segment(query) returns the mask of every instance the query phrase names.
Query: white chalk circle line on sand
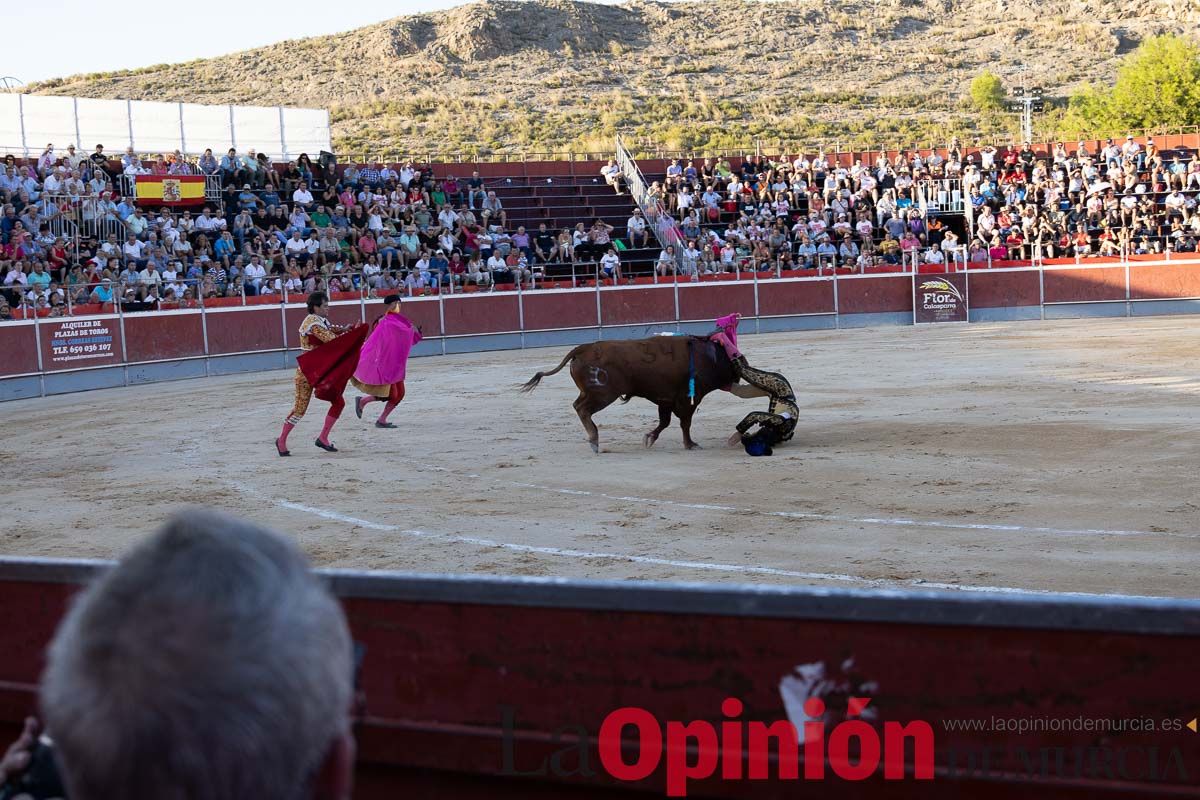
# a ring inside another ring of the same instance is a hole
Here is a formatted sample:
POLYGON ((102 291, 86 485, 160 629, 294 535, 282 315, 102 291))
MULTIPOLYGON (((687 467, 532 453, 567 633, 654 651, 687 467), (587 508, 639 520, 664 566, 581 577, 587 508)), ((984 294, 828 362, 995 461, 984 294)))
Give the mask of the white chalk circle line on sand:
POLYGON ((411 529, 352 516, 335 511, 282 500, 275 500, 279 507, 371 530, 399 534, 407 537, 470 545, 516 552, 584 560, 606 560, 705 571, 753 575, 763 575, 845 583, 878 588, 891 588, 907 586, 917 589, 941 589, 967 592, 1046 595, 1099 598, 1157 599, 1147 596, 1051 591, 1010 587, 978 586, 919 580, 887 580, 832 573, 793 571, 761 566, 685 561, 629 554, 590 551, 504 542, 484 538, 411 529))
POLYGON ((1180 532, 1097 529, 1073 529, 993 523, 974 523, 878 517, 858 517, 810 512, 766 510, 715 504, 692 503, 662 498, 616 495, 600 492, 483 477, 473 473, 461 473, 441 466, 411 461, 416 466, 424 469, 454 474, 473 479, 485 479, 498 484, 574 496, 589 496, 612 501, 648 504, 707 511, 718 511, 805 520, 879 526, 943 529, 1065 536, 1165 537, 1169 538, 1200 539, 1200 533, 1180 532))

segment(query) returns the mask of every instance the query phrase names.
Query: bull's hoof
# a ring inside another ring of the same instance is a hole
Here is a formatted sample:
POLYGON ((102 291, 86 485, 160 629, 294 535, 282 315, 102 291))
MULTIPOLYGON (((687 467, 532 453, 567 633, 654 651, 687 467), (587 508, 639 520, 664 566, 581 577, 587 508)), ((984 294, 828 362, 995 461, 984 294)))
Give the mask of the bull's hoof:
POLYGON ((600 450, 599 449, 598 442, 593 442, 589 441, 589 445, 594 453, 599 454, 600 450))
POLYGON ((651 433, 647 433, 644 437, 644 447, 649 448, 653 447, 657 440, 657 436, 651 433))
POLYGON ((702 446, 694 442, 684 444, 687 450, 697 450, 704 449, 702 446))

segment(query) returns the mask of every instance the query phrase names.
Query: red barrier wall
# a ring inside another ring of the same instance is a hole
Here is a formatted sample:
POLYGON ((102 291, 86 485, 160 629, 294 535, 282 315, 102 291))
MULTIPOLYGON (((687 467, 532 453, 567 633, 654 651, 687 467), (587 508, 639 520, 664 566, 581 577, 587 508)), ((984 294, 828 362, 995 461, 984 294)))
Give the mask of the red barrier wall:
POLYGON ((839 279, 837 286, 839 311, 843 314, 895 312, 912 311, 912 277, 906 276, 839 279))
MULTIPOLYGON (((424 338, 443 336, 440 317, 439 302, 435 297, 426 299, 406 299, 402 301, 401 312, 415 324, 420 327, 424 338)), ((384 312, 382 304, 376 304, 368 303, 366 307, 366 322, 371 322, 384 312)))
POLYGON ((201 316, 193 313, 168 313, 159 314, 129 314, 124 319, 125 341, 128 363, 204 355, 204 340, 201 316))
POLYGON ((284 341, 280 308, 274 307, 241 309, 232 311, 208 314, 207 330, 210 356, 234 353, 279 350, 284 347, 284 341))
MULTIPOLYGON (((357 302, 343 305, 331 305, 328 316, 332 323, 339 325, 356 325, 363 322, 364 304, 357 302)), ((377 304, 375 315, 382 313, 382 304, 377 304)))
MULTIPOLYGON (((835 280, 729 280, 600 289, 598 320, 595 291, 584 290, 477 293, 404 299, 403 312, 422 328, 425 338, 519 332, 523 316, 525 331, 671 323, 678 320, 707 322, 734 310, 752 318, 757 290, 758 314, 769 317, 798 314, 910 312, 912 276, 892 273, 838 278, 836 282, 838 309, 834 305, 835 280)), ((969 272, 971 306, 979 309, 1038 305, 1040 276, 1044 282, 1046 303, 1124 301, 1127 271, 1133 300, 1200 298, 1200 260, 1174 259, 1171 264, 1152 263, 1152 257, 1133 259, 1131 264, 1089 263, 1086 267, 1048 266, 1041 277, 1035 269, 969 272)), ((203 337, 206 328, 211 356, 299 347, 298 326, 308 311, 302 306, 281 307, 274 304, 208 309, 205 323, 199 312, 127 314, 123 321, 129 363, 204 356, 203 337)), ((35 326, 20 323, 0 324, 0 376, 37 372, 35 326)), ((41 321, 43 369, 61 370, 121 363, 120 318, 111 319, 112 358, 49 361, 49 335, 70 321, 96 318, 82 316, 41 321)), ((330 318, 339 325, 373 321, 383 310, 382 302, 375 299, 364 305, 356 301, 330 306, 330 318)))
POLYGON ((679 319, 689 321, 711 321, 719 317, 735 312, 740 313, 745 317, 753 317, 755 313, 755 288, 753 282, 742 281, 737 283, 681 284, 679 288, 679 319))
POLYGON ((559 328, 586 327, 598 325, 596 294, 594 291, 574 291, 550 294, 546 293, 528 293, 523 296, 524 310, 524 322, 526 330, 543 330, 559 328))
POLYGON ((1179 265, 1140 266, 1136 264, 1130 267, 1130 287, 1131 299, 1149 299, 1194 298, 1200 297, 1200 263, 1193 262, 1179 265))
POLYGON ((308 313, 306 307, 299 308, 289 307, 284 310, 285 316, 285 323, 286 347, 289 349, 301 349, 299 328, 308 313))
MULTIPOLYGON (((479 603, 489 590, 477 582, 456 590, 471 601, 441 596, 414 600, 429 589, 418 584, 396 599, 341 594, 353 638, 367 646, 360 676, 368 713, 356 729, 360 769, 387 770, 392 779, 372 791, 364 781, 354 795, 361 800, 398 797, 477 798, 589 797, 579 786, 663 791, 663 767, 639 783, 618 783, 600 768, 595 739, 605 716, 620 707, 644 708, 659 722, 722 721, 721 702, 735 696, 745 707, 736 722, 787 720, 780 682, 803 664, 823 664, 832 671, 851 658, 856 681, 878 682, 865 692, 878 716, 868 727, 922 720, 931 726, 938 774, 930 781, 883 781, 878 772, 862 784, 829 777, 820 784, 770 780, 720 782, 719 777, 688 783, 689 797, 774 799, 806 796, 811 786, 821 798, 1044 799, 1195 797, 1200 753, 1192 733, 1127 727, 1116 733, 1072 729, 997 731, 989 725, 949 727, 943 721, 1006 718, 1125 720, 1188 720, 1196 713, 1187 700, 1200 644, 1194 625, 1180 622, 1188 609, 1128 609, 1121 629, 1085 621, 1100 614, 1109 622, 1121 615, 1095 602, 1082 606, 1057 597, 1038 605, 992 597, 987 604, 950 596, 941 601, 795 596, 770 615, 751 592, 714 597, 709 590, 674 589, 674 607, 623 607, 641 587, 609 589, 580 606, 581 594, 479 603), (575 766, 577 729, 594 770, 560 777, 534 771, 558 750, 575 766), (1116 747, 1127 749, 1132 777, 1092 767, 1071 748, 1095 748, 1111 768, 1116 747), (1065 748, 1066 767, 1031 781, 1021 760, 1032 754, 1034 772, 1043 768, 1039 748, 1065 748), (440 769, 427 793, 414 792, 409 769, 440 769), (1152 623, 1166 613, 1182 631, 1155 633, 1152 623), (506 763, 527 773, 523 780, 499 780, 506 763), (880 622, 881 606, 897 610, 924 603, 880 622), (1146 748, 1157 748, 1157 770, 1148 769, 1146 748), (977 757, 986 748, 991 765, 981 768, 977 757), (511 714, 506 738, 504 708, 511 714)), ((26 714, 34 712, 43 653, 76 587, 48 581, 0 580, 0 605, 22 624, 0 628, 0 734, 11 733, 26 714)), ((372 594, 405 581, 404 576, 372 577, 372 594)), ((634 730, 625 731, 626 764, 637 758, 634 730)))
POLYGON ((676 320, 675 305, 675 289, 671 287, 646 287, 644 288, 601 292, 601 319, 603 325, 608 326, 672 322, 676 320))
POLYGON ((479 294, 463 295, 450 299, 446 299, 443 305, 446 335, 481 334, 503 332, 520 332, 520 316, 517 294, 513 292, 498 294, 479 294))
POLYGON ((768 290, 759 292, 759 313, 763 316, 781 316, 785 315, 831 313, 835 311, 834 301, 833 280, 829 279, 816 281, 787 281, 769 285, 768 290))
MULTIPOLYGON (((293 307, 289 305, 286 309, 286 325, 287 345, 288 349, 300 349, 299 328, 308 313, 306 306, 293 307)), ((355 325, 361 323, 363 309, 360 303, 349 303, 342 305, 330 305, 328 317, 333 324, 340 325, 355 325)), ((375 317, 369 314, 370 320, 375 317)), ((381 311, 375 311, 376 316, 381 311)))
POLYGON ((18 375, 38 372, 38 346, 34 324, 14 323, 0 324, 0 375, 18 375))
POLYGON ((969 297, 970 308, 1020 307, 1040 304, 1039 272, 1033 271, 1027 272, 974 272, 968 273, 969 297))
POLYGON ((1126 296, 1125 287, 1125 267, 1113 267, 1111 268, 1087 268, 1058 270, 1046 269, 1044 275, 1044 298, 1046 303, 1118 300, 1124 300, 1126 296))

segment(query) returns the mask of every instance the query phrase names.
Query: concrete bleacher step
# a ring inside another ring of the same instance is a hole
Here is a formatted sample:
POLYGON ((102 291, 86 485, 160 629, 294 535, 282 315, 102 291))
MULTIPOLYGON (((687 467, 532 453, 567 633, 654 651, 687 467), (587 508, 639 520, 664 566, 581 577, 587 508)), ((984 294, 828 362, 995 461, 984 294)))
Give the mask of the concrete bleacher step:
POLYGON ((581 192, 581 196, 589 200, 599 200, 603 201, 609 199, 622 202, 633 205, 634 201, 631 195, 618 195, 606 188, 596 191, 590 191, 586 188, 581 192))
POLYGON ((627 219, 632 214, 633 208, 628 204, 604 204, 593 201, 588 207, 592 209, 599 215, 620 215, 627 219))
POLYGON ((547 186, 543 187, 533 187, 533 196, 540 198, 564 197, 575 198, 579 198, 582 194, 580 187, 566 186, 547 186))
MULTIPOLYGON (((580 221, 589 227, 596 218, 613 227, 612 238, 628 241, 626 223, 634 207, 632 196, 618 195, 602 181, 592 181, 590 177, 579 176, 575 178, 556 176, 548 184, 543 177, 529 176, 490 186, 504 204, 509 230, 522 226, 535 231, 543 221, 551 231, 572 230, 580 221)), ((637 251, 622 251, 622 261, 638 270, 647 269, 651 270, 659 252, 658 247, 637 251)))
POLYGON ((548 209, 539 207, 526 208, 515 209, 504 209, 509 220, 517 218, 532 218, 541 219, 548 216, 548 209))

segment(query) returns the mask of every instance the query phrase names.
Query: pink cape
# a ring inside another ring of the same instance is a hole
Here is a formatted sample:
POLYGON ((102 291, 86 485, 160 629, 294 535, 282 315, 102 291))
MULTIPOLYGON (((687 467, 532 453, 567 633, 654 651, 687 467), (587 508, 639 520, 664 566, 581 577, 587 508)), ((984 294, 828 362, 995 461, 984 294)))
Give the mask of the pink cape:
MULTIPOLYGON (((712 340, 723 346, 729 359, 733 361, 741 355, 736 345, 737 337, 738 318, 734 313, 717 319, 714 324, 721 330, 709 336, 712 340)), ((731 385, 722 387, 722 391, 731 391, 731 385)))
POLYGON ((734 313, 717 319, 715 322, 716 326, 722 329, 732 345, 736 348, 737 342, 737 329, 739 321, 734 313))
POLYGON ((422 339, 421 332, 402 314, 383 314, 362 346, 354 377, 363 384, 378 385, 389 385, 405 380, 407 360, 412 347, 422 339))
POLYGON ((711 335, 711 339, 723 346, 730 360, 734 360, 741 355, 737 347, 737 334, 738 320, 735 314, 730 314, 716 320, 716 324, 721 330, 711 335))

